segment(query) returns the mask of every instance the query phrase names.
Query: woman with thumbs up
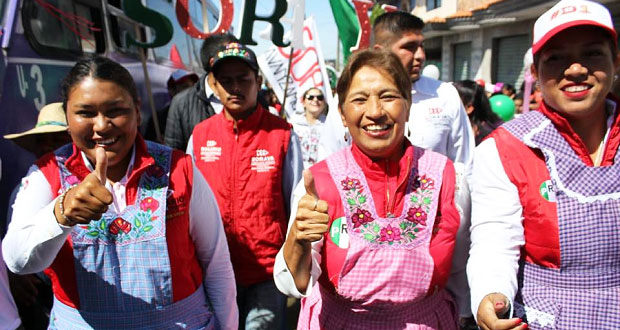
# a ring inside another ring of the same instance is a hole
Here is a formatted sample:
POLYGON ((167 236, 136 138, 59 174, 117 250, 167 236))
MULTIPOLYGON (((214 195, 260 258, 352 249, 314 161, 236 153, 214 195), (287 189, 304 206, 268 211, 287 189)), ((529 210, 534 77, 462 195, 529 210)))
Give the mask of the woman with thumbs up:
POLYGON ((53 283, 54 299, 49 328, 54 329, 137 329, 172 328, 195 329, 237 329, 238 318, 235 297, 235 283, 220 215, 213 195, 200 172, 194 169, 191 159, 183 153, 155 143, 144 141, 138 133, 140 103, 136 87, 129 72, 118 63, 101 57, 92 57, 77 62, 62 83, 63 101, 69 129, 73 142, 39 159, 24 179, 15 203, 12 221, 2 246, 7 265, 13 272, 23 274, 45 271, 53 283))
POLYGON ((395 55, 374 50, 358 52, 351 57, 337 84, 341 117, 352 138, 352 146, 332 155, 305 172, 303 185, 297 185, 293 207, 298 212, 290 219, 288 237, 276 260, 274 276, 279 289, 288 295, 303 298, 298 329, 457 329, 457 309, 451 296, 444 288, 450 269, 456 233, 459 226, 459 216, 454 202, 455 174, 452 162, 442 155, 412 146, 403 135, 411 103, 411 84, 409 76, 395 55))

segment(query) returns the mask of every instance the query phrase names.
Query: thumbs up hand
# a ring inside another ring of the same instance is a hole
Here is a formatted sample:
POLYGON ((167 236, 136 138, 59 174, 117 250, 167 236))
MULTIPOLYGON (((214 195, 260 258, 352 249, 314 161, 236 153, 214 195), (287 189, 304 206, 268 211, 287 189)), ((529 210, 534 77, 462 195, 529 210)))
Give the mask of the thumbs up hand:
POLYGON ((309 243, 320 240, 328 229, 329 218, 328 211, 328 205, 326 201, 318 199, 318 195, 315 188, 313 174, 308 170, 304 170, 303 174, 306 193, 299 202, 294 225, 291 232, 295 235, 295 240, 300 243, 309 243))
POLYGON ((108 161, 106 153, 104 148, 98 147, 96 149, 96 161, 95 168, 93 174, 100 180, 101 184, 105 186, 107 179, 107 169, 108 161))
POLYGON ((105 187, 108 161, 104 148, 97 147, 96 152, 96 157, 95 170, 88 175, 82 182, 75 187, 69 190, 65 195, 63 203, 64 209, 64 213, 61 212, 58 199, 54 210, 57 222, 63 225, 69 226, 77 224, 86 224, 93 220, 97 220, 101 218, 102 214, 106 212, 108 207, 113 202, 113 197, 110 191, 105 187))

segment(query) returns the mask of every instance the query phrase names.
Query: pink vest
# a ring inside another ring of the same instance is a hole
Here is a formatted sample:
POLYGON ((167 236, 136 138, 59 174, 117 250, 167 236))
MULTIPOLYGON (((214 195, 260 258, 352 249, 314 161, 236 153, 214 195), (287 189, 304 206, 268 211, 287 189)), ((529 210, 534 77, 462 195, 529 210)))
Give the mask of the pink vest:
POLYGON ((375 328, 380 329, 449 329, 456 328, 454 304, 450 296, 443 290, 436 292, 430 285, 434 269, 434 262, 429 250, 430 242, 433 232, 446 157, 433 152, 415 148, 402 214, 390 214, 385 218, 379 217, 364 174, 348 148, 326 159, 331 177, 337 188, 339 199, 344 211, 344 217, 331 220, 330 231, 326 233, 321 265, 323 272, 319 284, 313 290, 312 295, 303 301, 298 329, 340 328, 361 329, 375 328), (331 253, 338 249, 347 252, 344 261, 340 255, 333 259, 331 253), (342 267, 337 271, 333 268, 342 267))

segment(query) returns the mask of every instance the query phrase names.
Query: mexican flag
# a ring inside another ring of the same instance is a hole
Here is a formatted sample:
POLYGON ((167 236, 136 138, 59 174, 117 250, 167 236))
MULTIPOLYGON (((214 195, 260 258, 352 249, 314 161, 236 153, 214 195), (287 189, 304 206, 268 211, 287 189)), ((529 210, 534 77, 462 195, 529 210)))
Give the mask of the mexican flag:
POLYGON ((356 45, 360 27, 358 21, 354 7, 350 4, 348 0, 329 0, 338 30, 340 39, 343 47, 343 55, 346 62, 351 52, 350 49, 356 45))

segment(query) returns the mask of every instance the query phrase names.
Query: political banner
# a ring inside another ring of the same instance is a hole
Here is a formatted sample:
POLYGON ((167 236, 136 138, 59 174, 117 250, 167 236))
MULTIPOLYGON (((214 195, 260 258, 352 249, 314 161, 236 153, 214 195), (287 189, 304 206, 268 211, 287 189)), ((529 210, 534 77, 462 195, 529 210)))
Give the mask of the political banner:
MULTIPOLYGON (((304 118, 304 111, 301 101, 301 96, 308 88, 315 87, 321 89, 326 97, 326 102, 331 103, 332 95, 326 68, 314 18, 310 17, 304 21, 303 36, 304 49, 293 49, 290 73, 286 95, 286 104, 282 105, 289 122, 295 122, 304 118)), ((258 64, 266 80, 272 87, 278 99, 282 102, 284 95, 291 51, 290 47, 278 47, 274 46, 258 57, 258 64)))

